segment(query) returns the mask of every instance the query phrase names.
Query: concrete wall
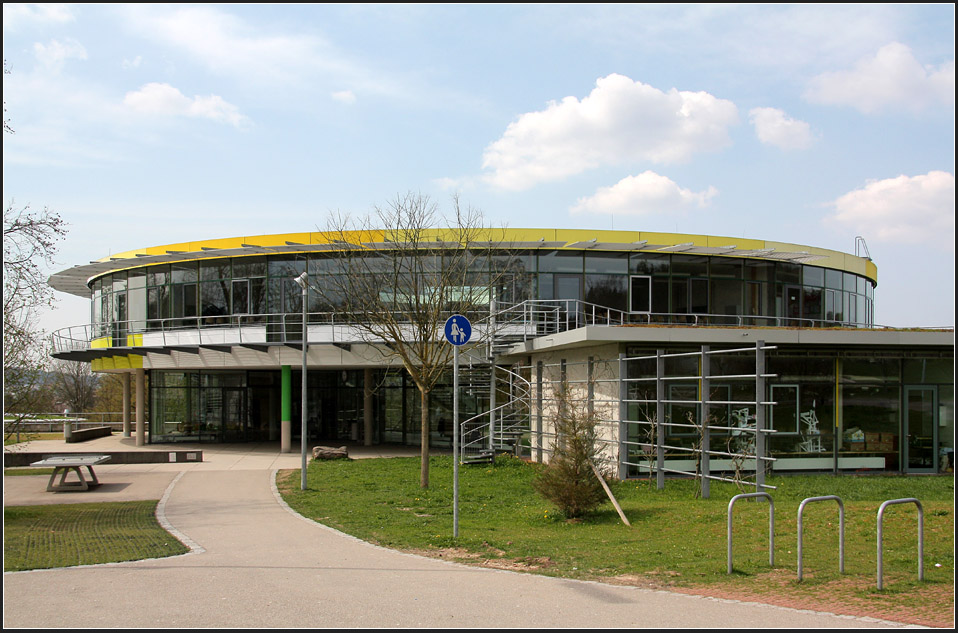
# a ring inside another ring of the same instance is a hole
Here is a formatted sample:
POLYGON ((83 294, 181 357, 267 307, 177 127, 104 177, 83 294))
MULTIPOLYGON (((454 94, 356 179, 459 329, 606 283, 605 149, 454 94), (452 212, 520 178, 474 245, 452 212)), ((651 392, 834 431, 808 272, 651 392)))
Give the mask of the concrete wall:
POLYGON ((537 400, 538 386, 537 363, 542 361, 542 443, 544 450, 543 461, 547 463, 555 441, 555 426, 557 417, 564 408, 570 415, 585 416, 592 415, 597 423, 597 434, 602 464, 611 474, 615 474, 618 457, 619 398, 618 367, 618 345, 603 345, 584 350, 579 349, 532 355, 533 410, 532 415, 533 447, 537 446, 537 400))

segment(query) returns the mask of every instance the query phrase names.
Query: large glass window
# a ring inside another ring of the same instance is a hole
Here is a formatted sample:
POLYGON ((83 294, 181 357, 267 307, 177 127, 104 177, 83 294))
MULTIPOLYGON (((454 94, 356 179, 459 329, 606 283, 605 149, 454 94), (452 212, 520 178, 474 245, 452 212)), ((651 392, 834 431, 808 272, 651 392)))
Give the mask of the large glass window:
POLYGON ((651 311, 652 294, 651 283, 652 279, 648 276, 631 276, 631 297, 630 310, 633 312, 646 313, 651 311))
POLYGON ((230 312, 230 283, 227 279, 218 281, 208 281, 200 283, 200 302, 204 325, 216 325, 228 323, 228 316, 230 312))
POLYGON ((803 319, 816 321, 822 319, 823 301, 823 291, 819 288, 805 286, 803 300, 803 319))
POLYGON ((814 266, 804 266, 803 273, 803 285, 808 286, 821 287, 825 285, 825 269, 814 266))
POLYGON ((690 312, 698 314, 708 314, 710 309, 709 302, 709 279, 690 279, 690 312))
POLYGON ((679 276, 707 277, 709 273, 709 258, 703 256, 673 255, 672 260, 672 276, 679 276))
MULTIPOLYGON (((485 287, 496 277, 495 298, 501 307, 535 297, 542 299, 582 299, 600 306, 637 313, 654 313, 656 322, 702 322, 701 318, 665 315, 709 314, 712 325, 738 323, 730 316, 779 317, 747 320, 751 325, 786 325, 802 327, 873 321, 873 288, 863 276, 820 267, 731 257, 639 252, 627 253, 562 249, 540 252, 493 252, 479 249, 467 261, 462 284, 485 287)), ((183 327, 262 322, 266 314, 299 313, 301 291, 290 282, 308 267, 313 283, 320 283, 323 276, 336 274, 343 262, 337 254, 323 253, 310 255, 254 256, 203 260, 157 265, 105 275, 91 283, 92 313, 96 336, 123 339, 127 326, 131 332, 162 327, 183 327)), ((443 259, 440 253, 429 253, 416 259, 409 268, 430 275, 443 259)), ((365 253, 370 268, 388 273, 393 265, 387 253, 365 253)), ((315 291, 309 297, 308 311, 317 314, 338 309, 339 301, 321 303, 315 291)), ((482 307, 488 303, 489 295, 483 294, 482 307)))
POLYGON ((198 278, 198 266, 196 262, 185 262, 172 264, 171 269, 171 279, 173 283, 195 282, 198 278))
POLYGON ((661 314, 670 312, 669 307, 669 279, 666 277, 653 277, 652 282, 652 312, 661 314))
POLYGON ((229 259, 217 259, 213 260, 207 260, 200 262, 200 280, 218 280, 229 279, 232 275, 231 265, 229 259))
POLYGON ((585 301, 597 305, 623 311, 628 310, 628 277, 620 275, 585 274, 585 301))
POLYGON ((742 288, 742 282, 738 280, 724 279, 713 279, 711 283, 712 296, 711 301, 711 311, 714 314, 729 315, 739 315, 743 314, 742 288))
POLYGON ((255 257, 247 257, 235 258, 233 261, 233 278, 265 277, 267 274, 267 267, 266 258, 261 256, 255 257))
POLYGON ((841 445, 839 452, 839 468, 854 468, 888 470, 900 469, 901 375, 901 360, 897 358, 870 357, 866 358, 848 358, 841 361, 841 394, 842 398, 841 445))
POLYGON ((670 254, 665 254, 633 253, 630 259, 630 272, 638 274, 655 275, 669 275, 670 271, 670 254))
POLYGON ((195 318, 197 315, 197 283, 179 283, 172 285, 173 311, 173 317, 177 326, 195 326, 195 318))
POLYGON ((540 253, 538 257, 538 268, 539 272, 565 273, 579 273, 583 272, 583 256, 581 252, 571 251, 572 252, 556 251, 540 253))
POLYGON ((586 273, 625 274, 628 272, 629 264, 629 259, 627 253, 586 253, 584 263, 586 273))
POLYGON ((742 260, 734 258, 720 257, 714 257, 710 263, 709 269, 711 277, 715 278, 720 277, 739 279, 743 279, 743 267, 742 260))

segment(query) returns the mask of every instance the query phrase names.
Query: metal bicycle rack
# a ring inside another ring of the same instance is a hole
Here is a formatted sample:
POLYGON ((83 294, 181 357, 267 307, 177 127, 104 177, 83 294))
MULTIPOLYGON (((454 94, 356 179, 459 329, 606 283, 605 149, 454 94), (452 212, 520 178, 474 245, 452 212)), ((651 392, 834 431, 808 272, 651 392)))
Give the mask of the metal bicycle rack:
POLYGON ((735 495, 730 501, 728 507, 727 534, 727 573, 732 574, 732 552, 733 548, 732 531, 732 515, 733 507, 737 500, 745 498, 753 498, 762 497, 768 500, 770 509, 769 522, 769 565, 774 567, 774 503, 772 498, 768 493, 762 492, 735 495))
POLYGON ((838 503, 840 520, 839 525, 839 569, 840 573, 844 573, 844 547, 845 519, 843 503, 839 497, 832 495, 827 496, 813 497, 804 499, 799 506, 797 520, 797 577, 800 582, 803 578, 803 512, 807 504, 814 502, 833 500, 838 503))
POLYGON ((880 506, 877 516, 877 586, 878 590, 883 590, 883 554, 882 550, 883 528, 883 515, 886 508, 891 505, 910 503, 914 503, 918 509, 918 577, 919 581, 924 581, 923 566, 923 508, 919 500, 914 498, 903 498, 899 499, 886 501, 880 506))

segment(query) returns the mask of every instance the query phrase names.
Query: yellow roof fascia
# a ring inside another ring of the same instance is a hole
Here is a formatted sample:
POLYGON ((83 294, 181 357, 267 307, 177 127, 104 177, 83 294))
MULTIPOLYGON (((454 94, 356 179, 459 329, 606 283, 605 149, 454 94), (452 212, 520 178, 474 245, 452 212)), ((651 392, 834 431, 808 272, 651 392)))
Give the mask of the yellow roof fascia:
MULTIPOLYGON (((734 247, 740 251, 772 249, 776 252, 806 252, 823 258, 812 264, 863 275, 877 283, 877 268, 873 261, 842 252, 782 242, 742 238, 693 234, 612 230, 502 228, 484 227, 476 230, 474 237, 479 241, 500 241, 507 249, 510 243, 537 242, 562 242, 566 245, 594 240, 599 243, 614 244, 628 244, 645 241, 651 245, 674 245, 690 243, 695 246, 709 248, 734 247)), ((342 240, 355 244, 385 241, 388 231, 376 229, 339 232, 320 231, 209 239, 143 248, 113 255, 97 260, 103 262, 121 259, 139 260, 138 256, 150 255, 155 256, 177 251, 194 253, 206 249, 241 249, 244 244, 265 247, 286 246, 288 242, 308 245, 329 244, 342 240)), ((458 234, 453 229, 437 229, 426 230, 427 239, 450 241, 458 234)), ((731 251, 720 256, 736 257, 738 253, 731 251)), ((131 261, 131 267, 142 265, 131 261)))

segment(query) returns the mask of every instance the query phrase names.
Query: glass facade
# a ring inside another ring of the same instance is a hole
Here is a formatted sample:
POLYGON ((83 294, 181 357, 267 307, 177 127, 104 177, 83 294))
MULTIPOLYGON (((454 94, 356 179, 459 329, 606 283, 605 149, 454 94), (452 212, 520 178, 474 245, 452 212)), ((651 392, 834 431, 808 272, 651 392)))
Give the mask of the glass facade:
MULTIPOLYGON (((519 252, 477 256, 469 266, 476 286, 487 284, 490 271, 497 271, 496 299, 502 306, 530 299, 582 301, 632 315, 634 320, 655 322, 792 326, 872 325, 873 321, 873 285, 868 279, 853 274, 810 265, 715 256, 652 253, 598 252, 568 249, 519 252)), ((154 265, 102 276, 92 282, 92 321, 96 338, 112 337, 115 345, 124 346, 127 334, 158 329, 209 327, 281 321, 280 315, 301 313, 302 294, 293 279, 306 269, 316 284, 322 284, 322 276, 338 274, 334 258, 323 253, 268 256, 248 256, 154 265)), ((307 297, 309 313, 333 312, 337 307, 335 296, 313 292, 307 297)), ((440 254, 423 255, 440 263, 440 254)))
MULTIPOLYGON (((150 397, 150 442, 237 442, 276 441, 280 439, 281 375, 280 370, 230 371, 181 371, 155 370, 151 372, 150 397)), ((310 440, 343 442, 364 440, 364 370, 310 370, 307 379, 307 430, 310 440)), ((419 445, 421 437, 421 394, 404 372, 378 369, 372 372, 373 400, 373 443, 419 445)), ((429 395, 430 446, 449 448, 452 443, 452 379, 439 383, 429 395)), ((465 370, 460 377, 463 389, 460 399, 460 420, 476 415, 488 404, 488 386, 471 386, 480 378, 465 370)), ((299 438, 301 426, 301 372, 291 371, 291 419, 294 438, 299 438)))
MULTIPOLYGON (((771 377, 766 380, 767 426, 775 432, 768 434, 767 454, 775 459, 771 469, 779 471, 827 470, 838 472, 946 472, 954 468, 954 386, 953 357, 923 357, 876 351, 870 354, 838 350, 813 352, 781 347, 767 356, 766 370, 771 377)), ((735 428, 755 425, 755 406, 740 404, 756 400, 753 380, 724 380, 721 376, 746 376, 754 372, 754 353, 712 357, 709 403, 710 449, 717 452, 754 451, 754 434, 737 433, 735 428)), ((665 444, 679 460, 679 449, 695 448, 700 435, 696 427, 702 405, 699 353, 665 359, 664 369, 666 381, 665 444)), ((626 356, 645 358, 629 362, 629 378, 639 380, 628 383, 628 420, 650 421, 655 417, 656 382, 648 378, 656 376, 655 350, 630 348, 626 356)), ((629 442, 645 442, 648 425, 630 425, 629 442)), ((649 457, 637 446, 629 446, 629 462, 639 464, 649 457)), ((691 352, 687 349, 668 349, 665 354, 691 352)), ((632 476, 640 470, 632 467, 632 476)))

